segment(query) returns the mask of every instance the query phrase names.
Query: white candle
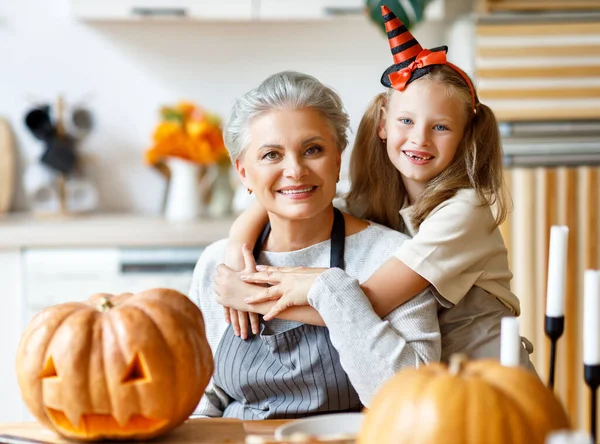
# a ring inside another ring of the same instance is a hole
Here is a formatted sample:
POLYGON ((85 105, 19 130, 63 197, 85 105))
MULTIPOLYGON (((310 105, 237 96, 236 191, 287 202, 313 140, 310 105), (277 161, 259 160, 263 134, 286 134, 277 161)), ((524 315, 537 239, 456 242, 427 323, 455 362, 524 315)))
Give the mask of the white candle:
POLYGON ((567 248, 568 235, 569 229, 565 226, 551 226, 549 253, 547 289, 546 316, 553 317, 564 317, 566 276, 567 248))
POLYGON ((501 321, 501 348, 500 361, 502 365, 512 367, 519 366, 520 362, 520 353, 522 346, 519 331, 519 322, 517 318, 513 317, 503 317, 501 321))
POLYGON ((584 276, 584 294, 583 327, 583 360, 585 365, 600 365, 600 270, 586 270, 584 276))

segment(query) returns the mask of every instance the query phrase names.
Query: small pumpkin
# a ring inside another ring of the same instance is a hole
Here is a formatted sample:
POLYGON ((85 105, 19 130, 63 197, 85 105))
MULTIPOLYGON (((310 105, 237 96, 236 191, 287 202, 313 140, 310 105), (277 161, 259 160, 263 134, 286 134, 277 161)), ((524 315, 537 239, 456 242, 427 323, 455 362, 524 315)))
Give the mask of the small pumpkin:
POLYGON ((453 355, 448 365, 436 363, 417 369, 409 369, 399 372, 384 384, 375 396, 365 416, 358 438, 357 444, 428 444, 449 442, 464 444, 506 444, 543 444, 550 431, 569 428, 569 419, 562 405, 551 391, 547 389, 535 374, 522 368, 502 366, 497 360, 485 360, 467 361, 465 355, 453 355))
POLYGON ((61 304, 44 309, 32 319, 22 335, 17 354, 17 375, 22 397, 29 410, 40 423, 67 438, 78 440, 143 440, 163 434, 185 421, 197 406, 213 373, 213 357, 206 337, 202 314, 196 305, 181 293, 168 289, 154 289, 135 294, 127 293, 116 296, 105 294, 95 294, 86 302, 61 304))

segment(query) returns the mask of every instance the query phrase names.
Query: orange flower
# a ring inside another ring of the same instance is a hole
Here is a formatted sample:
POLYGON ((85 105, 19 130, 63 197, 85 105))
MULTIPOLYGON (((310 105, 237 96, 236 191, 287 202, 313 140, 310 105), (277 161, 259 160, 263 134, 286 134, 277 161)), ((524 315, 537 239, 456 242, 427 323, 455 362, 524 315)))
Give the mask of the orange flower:
POLYGON ((165 120, 161 121, 157 126, 153 134, 153 145, 145 152, 145 160, 148 164, 155 165, 166 157, 175 156, 205 165, 217 163, 222 164, 230 162, 221 133, 221 122, 219 117, 200 109, 190 102, 180 102, 174 107, 165 107, 161 108, 161 114, 165 120))

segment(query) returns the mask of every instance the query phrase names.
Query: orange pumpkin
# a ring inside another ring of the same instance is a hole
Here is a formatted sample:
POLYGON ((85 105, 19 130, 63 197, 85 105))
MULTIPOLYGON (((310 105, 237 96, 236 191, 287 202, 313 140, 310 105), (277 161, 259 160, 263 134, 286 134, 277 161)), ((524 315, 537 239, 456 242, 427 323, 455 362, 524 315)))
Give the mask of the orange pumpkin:
POLYGON ((357 444, 433 444, 450 442, 464 444, 506 444, 543 444, 548 433, 555 430, 569 428, 569 421, 565 410, 551 391, 547 389, 536 375, 526 369, 503 366, 496 360, 468 361, 461 355, 451 357, 450 367, 438 363, 415 369, 410 369, 399 372, 383 385, 374 398, 365 416, 358 439, 357 444))
POLYGON ((140 440, 163 434, 181 424, 194 411, 212 375, 213 359, 206 337, 202 313, 185 295, 169 289, 153 289, 136 294, 128 293, 116 296, 98 293, 83 303, 66 303, 47 308, 34 317, 22 335, 17 354, 17 376, 22 396, 28 408, 39 422, 67 438, 86 441, 103 439, 140 440))

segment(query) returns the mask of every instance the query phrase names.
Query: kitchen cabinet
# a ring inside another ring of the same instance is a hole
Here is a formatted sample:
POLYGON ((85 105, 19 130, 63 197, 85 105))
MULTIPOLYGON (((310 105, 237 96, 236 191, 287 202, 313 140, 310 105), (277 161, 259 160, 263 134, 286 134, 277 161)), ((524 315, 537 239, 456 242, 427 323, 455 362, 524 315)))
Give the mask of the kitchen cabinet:
MULTIPOLYGON (((365 17, 365 0, 306 0, 302 2, 291 0, 255 0, 259 4, 255 7, 257 18, 261 20, 311 20, 360 17, 365 17)), ((461 14, 466 12, 465 7, 457 4, 462 0, 431 0, 424 12, 424 19, 429 21, 436 20, 444 20, 457 15, 459 10, 461 14)))
MULTIPOLYGON (((339 18, 364 18, 365 0, 216 0, 70 0, 74 17, 90 21, 147 21, 166 20, 207 21, 294 20, 306 21, 339 18)), ((460 0, 433 0, 425 10, 425 20, 441 20, 447 18, 445 14, 455 8, 447 6, 449 2, 455 2, 460 0)))
POLYGON ((257 0, 258 4, 257 15, 260 20, 272 20, 276 19, 289 20, 299 20, 322 19, 335 17, 356 16, 362 16, 364 9, 364 0, 305 0, 301 2, 296 0, 257 0))
POLYGON ((125 21, 142 20, 250 20, 252 16, 253 4, 256 0, 221 0, 217 1, 211 0, 71 0, 72 12, 78 18, 86 20, 121 20, 125 21))

